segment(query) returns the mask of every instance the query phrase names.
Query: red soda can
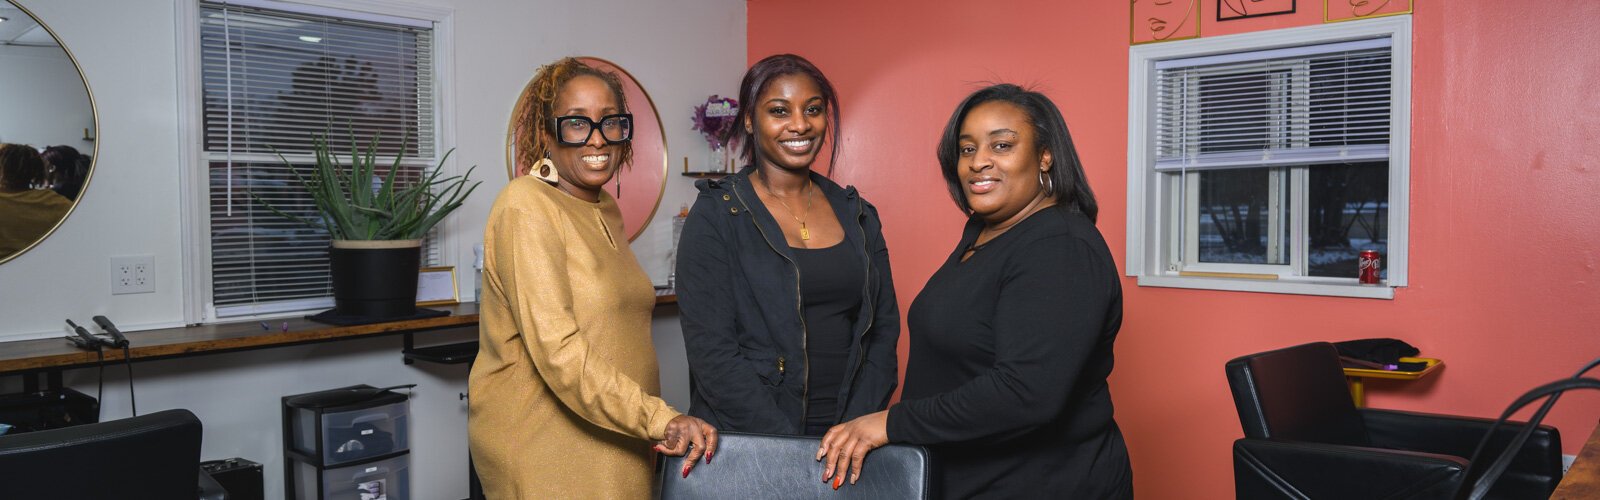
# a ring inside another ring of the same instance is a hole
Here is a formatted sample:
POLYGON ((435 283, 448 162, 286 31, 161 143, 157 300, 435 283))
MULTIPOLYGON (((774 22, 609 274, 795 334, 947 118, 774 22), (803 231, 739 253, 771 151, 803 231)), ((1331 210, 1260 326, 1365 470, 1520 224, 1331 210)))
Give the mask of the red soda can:
POLYGON ((1381 259, 1377 250, 1362 250, 1359 254, 1359 269, 1358 282, 1361 284, 1368 284, 1375 285, 1380 284, 1381 259))

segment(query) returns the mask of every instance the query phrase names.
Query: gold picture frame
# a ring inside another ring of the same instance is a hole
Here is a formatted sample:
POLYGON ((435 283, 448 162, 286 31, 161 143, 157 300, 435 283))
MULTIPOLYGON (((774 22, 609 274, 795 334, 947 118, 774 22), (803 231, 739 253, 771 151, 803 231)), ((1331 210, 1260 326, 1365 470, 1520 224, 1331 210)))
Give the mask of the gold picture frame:
POLYGON ((1129 0, 1129 19, 1130 25, 1129 40, 1130 46, 1198 38, 1202 37, 1201 26, 1201 0, 1145 0, 1141 6, 1141 0, 1129 0), (1175 4, 1185 9, 1180 11, 1173 8, 1175 4), (1144 21, 1142 28, 1140 21, 1142 17, 1144 21), (1182 12, 1181 18, 1176 15, 1182 12), (1177 20, 1169 19, 1176 16, 1177 20))
POLYGON ((416 306, 446 305, 459 303, 459 290, 454 266, 423 267, 419 271, 416 306))
POLYGON ((1324 0, 1324 23, 1332 23, 1410 14, 1414 12, 1415 7, 1414 0, 1382 0, 1374 7, 1363 14, 1360 10, 1374 3, 1370 0, 1347 0, 1343 2, 1324 0), (1337 8, 1338 13, 1333 3, 1345 3, 1337 8))

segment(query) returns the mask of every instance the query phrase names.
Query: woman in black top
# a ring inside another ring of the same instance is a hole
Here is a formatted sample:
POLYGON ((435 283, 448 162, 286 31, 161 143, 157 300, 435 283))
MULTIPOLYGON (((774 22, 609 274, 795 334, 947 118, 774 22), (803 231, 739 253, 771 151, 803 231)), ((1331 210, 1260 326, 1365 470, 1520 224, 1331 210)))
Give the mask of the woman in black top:
POLYGON ((911 354, 902 401, 883 412, 871 414, 830 429, 818 450, 818 460, 826 460, 824 479, 856 481, 866 452, 888 442, 929 445, 942 465, 939 487, 950 498, 1132 498, 1131 472, 1125 445, 1114 419, 1106 378, 1112 370, 1113 342, 1122 322, 1120 281, 1110 251, 1094 224, 1097 208, 1063 119, 1054 104, 1041 94, 1003 83, 978 91, 961 103, 947 126, 937 152, 954 201, 970 218, 958 245, 910 307, 911 354))
POLYGON ((738 123, 744 128, 743 145, 753 164, 724 179, 697 182, 700 192, 682 233, 676 272, 681 321, 691 376, 691 413, 723 431, 819 436, 836 423, 883 409, 897 385, 899 316, 877 211, 852 188, 842 188, 811 168, 822 147, 832 134, 838 134, 838 100, 830 83, 812 64, 797 56, 778 54, 754 64, 742 79, 738 123))

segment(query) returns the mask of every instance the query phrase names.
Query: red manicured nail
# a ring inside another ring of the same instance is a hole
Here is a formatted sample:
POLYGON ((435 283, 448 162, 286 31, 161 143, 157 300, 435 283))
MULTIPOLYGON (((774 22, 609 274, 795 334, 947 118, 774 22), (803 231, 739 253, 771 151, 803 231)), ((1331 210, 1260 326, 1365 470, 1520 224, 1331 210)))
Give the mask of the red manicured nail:
POLYGON ((682 473, 682 478, 687 478, 692 466, 692 462, 688 462, 683 468, 682 473))
POLYGON ((843 483, 844 477, 845 476, 841 475, 836 476, 834 481, 832 487, 835 490, 839 489, 843 483))
POLYGON ((710 463, 714 454, 714 452, 708 452, 705 457, 705 463, 708 464, 710 463))

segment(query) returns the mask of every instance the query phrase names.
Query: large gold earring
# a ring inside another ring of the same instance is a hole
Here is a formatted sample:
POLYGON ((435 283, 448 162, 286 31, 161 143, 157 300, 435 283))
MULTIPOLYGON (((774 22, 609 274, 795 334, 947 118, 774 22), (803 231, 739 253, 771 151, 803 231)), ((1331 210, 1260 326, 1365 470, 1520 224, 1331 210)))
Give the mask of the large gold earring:
POLYGON ((547 155, 532 166, 531 173, 540 179, 551 184, 556 184, 558 180, 553 162, 547 155))

